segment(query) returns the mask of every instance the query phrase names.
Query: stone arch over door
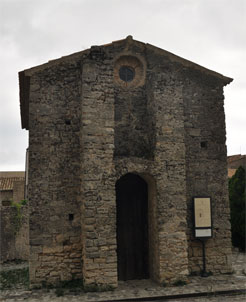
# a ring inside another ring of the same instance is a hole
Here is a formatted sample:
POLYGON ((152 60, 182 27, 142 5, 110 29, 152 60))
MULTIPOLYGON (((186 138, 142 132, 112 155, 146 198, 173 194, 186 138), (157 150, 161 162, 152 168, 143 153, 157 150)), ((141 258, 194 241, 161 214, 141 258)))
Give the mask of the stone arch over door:
POLYGON ((148 185, 144 179, 138 175, 131 173, 127 173, 116 182, 116 195, 117 217, 117 254, 118 276, 118 280, 144 279, 149 278, 149 243, 148 212, 148 185))

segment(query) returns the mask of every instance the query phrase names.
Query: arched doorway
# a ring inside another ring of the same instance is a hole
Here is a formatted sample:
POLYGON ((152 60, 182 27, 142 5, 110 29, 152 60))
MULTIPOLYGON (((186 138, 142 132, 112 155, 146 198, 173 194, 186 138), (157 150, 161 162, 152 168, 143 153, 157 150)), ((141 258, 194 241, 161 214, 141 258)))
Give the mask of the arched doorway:
POLYGON ((149 278, 149 265, 148 260, 149 254, 148 231, 148 185, 140 176, 130 173, 121 177, 116 183, 117 222, 117 251, 118 273, 118 279, 121 280, 144 279, 149 278))

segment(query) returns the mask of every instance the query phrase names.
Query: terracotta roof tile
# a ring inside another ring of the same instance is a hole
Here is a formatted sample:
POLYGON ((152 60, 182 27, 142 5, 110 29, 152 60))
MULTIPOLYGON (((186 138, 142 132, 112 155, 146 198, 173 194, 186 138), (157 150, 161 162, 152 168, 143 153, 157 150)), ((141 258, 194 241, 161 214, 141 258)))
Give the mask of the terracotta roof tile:
POLYGON ((238 154, 236 155, 228 156, 227 159, 228 163, 232 163, 230 162, 236 161, 240 159, 245 157, 245 155, 238 154))
POLYGON ((235 173, 237 169, 230 169, 229 167, 228 172, 228 177, 231 178, 235 173))
POLYGON ((23 177, 8 177, 10 178, 3 177, 5 178, 0 178, 0 191, 4 191, 13 190, 13 185, 15 181, 23 181, 26 179, 23 177))

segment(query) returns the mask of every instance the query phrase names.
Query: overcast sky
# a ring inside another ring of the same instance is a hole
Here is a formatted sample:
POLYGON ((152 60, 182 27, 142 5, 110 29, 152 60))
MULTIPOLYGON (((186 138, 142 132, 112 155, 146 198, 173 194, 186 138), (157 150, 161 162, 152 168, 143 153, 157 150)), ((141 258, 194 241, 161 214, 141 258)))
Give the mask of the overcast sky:
POLYGON ((134 39, 152 44, 234 79, 232 83, 225 88, 225 105, 228 155, 237 154, 246 154, 246 78, 245 74, 246 66, 246 0, 44 0, 40 1, 30 0, 0 0, 0 81, 1 85, 0 94, 0 171, 25 170, 25 151, 28 145, 28 131, 21 129, 19 106, 18 72, 59 57, 88 48, 92 45, 99 45, 124 38, 128 35, 132 35, 134 39))

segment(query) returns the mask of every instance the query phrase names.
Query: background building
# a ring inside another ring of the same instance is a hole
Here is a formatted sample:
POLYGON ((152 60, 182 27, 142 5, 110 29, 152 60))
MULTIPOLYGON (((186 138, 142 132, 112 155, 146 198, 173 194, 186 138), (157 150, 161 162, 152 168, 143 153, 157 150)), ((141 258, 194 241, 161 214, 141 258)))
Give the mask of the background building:
POLYGON ((24 188, 25 176, 25 172, 20 171, 16 172, 10 171, 12 172, 0 172, 0 202, 1 206, 3 202, 5 205, 10 205, 11 201, 14 202, 19 202, 24 199, 24 188))
POLYGON ((20 202, 24 199, 25 183, 25 172, 20 171, 16 172, 0 172, 0 262, 18 259, 24 260, 28 260, 29 254, 29 228, 28 205, 19 208, 15 205, 22 203, 20 202))
POLYGON ((227 160, 228 164, 228 176, 229 178, 233 176, 238 168, 241 166, 245 168, 243 169, 246 169, 246 155, 237 154, 237 155, 228 156, 227 160))

